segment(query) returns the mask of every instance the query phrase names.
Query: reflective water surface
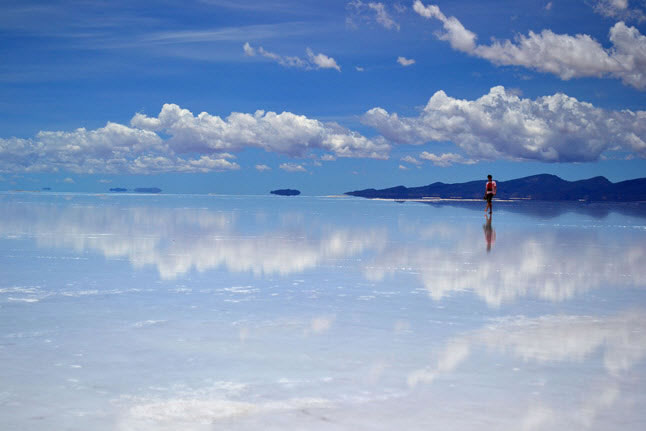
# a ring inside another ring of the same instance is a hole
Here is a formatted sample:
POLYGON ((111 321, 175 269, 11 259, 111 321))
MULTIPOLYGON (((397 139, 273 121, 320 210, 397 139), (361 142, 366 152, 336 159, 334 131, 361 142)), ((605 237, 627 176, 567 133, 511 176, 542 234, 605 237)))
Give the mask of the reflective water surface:
POLYGON ((0 195, 0 423, 2 430, 78 429, 109 430, 317 429, 508 430, 645 429, 646 419, 646 212, 643 205, 519 203, 496 203, 492 219, 484 217, 482 203, 402 203, 344 198, 86 195, 5 193, 0 195))

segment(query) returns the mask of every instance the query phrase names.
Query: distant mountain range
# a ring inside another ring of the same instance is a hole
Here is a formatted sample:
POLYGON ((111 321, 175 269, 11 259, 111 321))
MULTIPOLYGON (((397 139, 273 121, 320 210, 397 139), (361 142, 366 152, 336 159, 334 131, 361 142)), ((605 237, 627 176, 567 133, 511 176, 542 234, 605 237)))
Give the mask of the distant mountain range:
MULTIPOLYGON (((497 181, 497 199, 522 199, 548 201, 632 202, 639 201, 646 201, 646 178, 642 178, 613 183, 602 176, 576 181, 566 181, 557 176, 548 174, 540 174, 507 181, 497 181)), ((368 198, 405 199, 439 198, 448 199, 482 199, 484 195, 486 179, 462 183, 449 184, 438 182, 424 186, 408 188, 404 186, 400 186, 378 190, 374 189, 369 189, 347 192, 346 195, 368 198)))

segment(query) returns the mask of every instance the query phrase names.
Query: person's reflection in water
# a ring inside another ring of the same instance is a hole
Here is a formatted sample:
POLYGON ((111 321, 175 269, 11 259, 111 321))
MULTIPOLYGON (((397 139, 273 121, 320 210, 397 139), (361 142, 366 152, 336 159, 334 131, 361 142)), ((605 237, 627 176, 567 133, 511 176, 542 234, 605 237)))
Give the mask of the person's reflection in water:
POLYGON ((487 246, 486 251, 490 252, 492 246, 496 239, 496 235, 495 231, 492 226, 492 214, 487 215, 489 216, 485 215, 486 219, 486 223, 483 225, 483 229, 487 246))

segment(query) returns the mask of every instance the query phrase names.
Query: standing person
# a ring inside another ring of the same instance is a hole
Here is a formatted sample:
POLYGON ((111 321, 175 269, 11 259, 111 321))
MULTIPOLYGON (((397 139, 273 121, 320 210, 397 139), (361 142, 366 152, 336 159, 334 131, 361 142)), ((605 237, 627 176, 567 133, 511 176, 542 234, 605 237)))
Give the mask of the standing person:
POLYGON ((485 190, 485 198, 487 202, 485 209, 485 213, 488 211, 490 215, 492 212, 492 198, 496 195, 497 191, 497 187, 496 182, 492 180, 492 175, 487 176, 488 179, 485 190))

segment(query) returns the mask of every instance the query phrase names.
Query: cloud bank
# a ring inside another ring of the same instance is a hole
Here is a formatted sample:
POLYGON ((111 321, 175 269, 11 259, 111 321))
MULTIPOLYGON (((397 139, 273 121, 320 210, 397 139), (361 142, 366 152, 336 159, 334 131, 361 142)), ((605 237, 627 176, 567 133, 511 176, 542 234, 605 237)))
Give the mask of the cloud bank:
POLYGON ((327 161, 342 157, 388 159, 392 144, 409 145, 452 142, 460 151, 440 154, 424 151, 417 157, 439 166, 449 166, 456 163, 471 164, 481 160, 505 159, 550 162, 592 162, 608 156, 607 151, 622 151, 646 159, 646 111, 615 111, 605 110, 561 93, 532 99, 523 98, 499 85, 476 100, 458 100, 439 90, 435 93, 417 117, 403 117, 379 107, 372 108, 361 117, 362 123, 373 127, 380 135, 370 138, 332 122, 324 122, 289 112, 279 113, 259 110, 253 113, 234 112, 224 118, 204 112, 197 115, 175 104, 164 104, 157 117, 136 113, 128 125, 109 122, 103 127, 93 130, 82 128, 71 131, 42 131, 32 138, 0 138, 0 172, 67 172, 79 174, 117 173, 146 174, 168 172, 209 172, 241 169, 234 154, 249 148, 259 149, 290 157, 307 157, 317 150, 321 160, 327 161))
MULTIPOLYGON (((450 97, 443 91, 436 91, 418 117, 402 117, 378 107, 367 111, 362 118, 362 122, 375 128, 387 139, 395 143, 419 145, 429 142, 452 142, 473 158, 487 160, 504 158, 515 160, 534 160, 546 162, 582 162, 598 160, 604 151, 618 149, 636 153, 641 157, 646 157, 646 111, 607 111, 560 93, 531 100, 521 98, 501 86, 491 88, 489 93, 475 100, 461 100, 450 97)), ((426 159, 441 163, 441 156, 433 156, 427 153, 426 159)), ((457 160, 454 156, 452 162, 466 163, 467 159, 457 160)), ((451 161, 451 157, 444 155, 445 161, 451 161)))
POLYGON ((337 157, 350 157, 387 158, 390 147, 382 138, 370 139, 334 123, 325 123, 288 112, 280 113, 257 111, 253 114, 233 113, 224 119, 204 112, 196 116, 175 104, 165 104, 157 117, 137 113, 132 119, 130 126, 110 122, 104 127, 93 130, 81 128, 71 132, 57 131, 41 131, 33 139, 0 138, 0 172, 31 172, 118 173, 145 174, 167 172, 209 172, 241 169, 232 153, 249 148, 259 148, 289 156, 303 156, 313 150, 325 150, 337 157))
POLYGON ((76 173, 152 173, 173 171, 182 172, 203 172, 213 170, 223 170, 238 169, 239 165, 227 159, 232 158, 231 154, 205 155, 196 159, 182 158, 176 155, 163 139, 154 132, 110 122, 104 127, 93 130, 81 128, 71 132, 55 131, 41 131, 33 139, 22 139, 18 138, 0 139, 0 171, 9 172, 49 172, 66 171, 76 173))
POLYGON ((176 151, 206 153, 237 152, 249 147, 258 148, 290 156, 303 156, 313 149, 327 150, 339 157, 355 157, 386 158, 390 146, 381 140, 372 140, 334 123, 326 123, 288 112, 278 113, 259 110, 252 114, 244 113, 232 113, 226 119, 203 112, 196 116, 189 111, 174 104, 165 104, 157 117, 149 117, 143 114, 136 114, 131 121, 131 126, 150 132, 162 132, 170 136, 167 142, 170 148, 176 151))
MULTIPOLYGON (((642 35, 637 28, 627 25, 623 22, 618 22, 609 30, 609 38, 612 44, 611 49, 606 49, 589 35, 579 34, 574 36, 554 33, 550 30, 544 30, 540 33, 529 32, 528 35, 518 35, 515 40, 494 41, 491 45, 480 45, 476 43, 477 35, 464 27, 457 18, 445 16, 436 5, 425 6, 420 0, 416 0, 413 7, 416 13, 425 18, 438 20, 442 23, 444 31, 438 34, 439 39, 447 41, 453 49, 464 52, 470 55, 488 60, 497 65, 520 66, 556 75, 565 80, 581 77, 611 77, 619 79, 625 84, 641 90, 646 89, 646 36, 642 35)), ((614 1, 601 3, 618 3, 614 1)))

